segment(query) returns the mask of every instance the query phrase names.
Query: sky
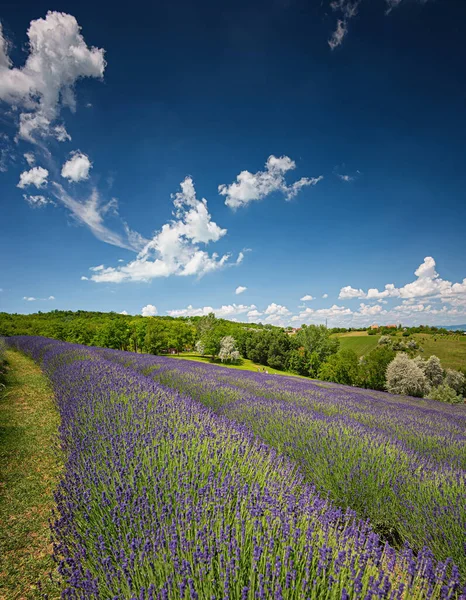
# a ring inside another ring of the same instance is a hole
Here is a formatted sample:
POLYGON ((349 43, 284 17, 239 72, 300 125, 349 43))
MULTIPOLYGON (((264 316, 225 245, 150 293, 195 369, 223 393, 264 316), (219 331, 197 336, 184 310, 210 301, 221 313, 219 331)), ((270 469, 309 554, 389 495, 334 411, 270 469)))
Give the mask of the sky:
POLYGON ((24 313, 57 309, 110 311, 148 315, 201 315, 210 312, 234 320, 297 326, 313 323, 350 327, 389 323, 446 325, 466 323, 466 95, 464 22, 466 3, 461 0, 252 0, 140 2, 133 9, 104 2, 35 2, 2 3, 0 20, 0 311, 24 313))

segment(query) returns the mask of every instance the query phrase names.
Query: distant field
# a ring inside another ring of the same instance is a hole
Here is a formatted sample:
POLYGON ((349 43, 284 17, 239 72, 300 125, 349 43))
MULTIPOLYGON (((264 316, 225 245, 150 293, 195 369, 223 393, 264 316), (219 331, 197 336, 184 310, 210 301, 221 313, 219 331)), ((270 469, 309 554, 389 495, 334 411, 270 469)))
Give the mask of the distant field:
POLYGON ((466 335, 444 336, 446 335, 435 335, 415 334, 414 336, 423 349, 422 356, 427 357, 434 354, 441 360, 443 367, 457 369, 466 368, 466 335))
POLYGON ((369 336, 366 332, 351 332, 348 334, 336 334, 340 342, 340 350, 349 349, 354 350, 358 356, 362 356, 366 354, 376 347, 380 336, 376 335, 369 336))
MULTIPOLYGON (((423 349, 422 355, 425 359, 432 355, 436 355, 441 361, 444 368, 462 369, 466 368, 466 335, 438 335, 414 334, 413 336, 418 342, 423 349)), ((376 347, 380 336, 378 335, 370 336, 365 332, 352 332, 343 334, 336 334, 340 342, 340 349, 350 349, 355 351, 358 356, 362 356, 366 354, 376 347)), ((397 339, 406 339, 397 335, 397 339)))
POLYGON ((175 358, 188 360, 201 362, 209 364, 213 364, 239 370, 243 370, 256 372, 266 369, 268 373, 282 375, 295 376, 300 377, 297 375, 284 371, 274 369, 268 366, 266 367, 257 364, 248 359, 242 359, 240 365, 224 364, 219 360, 214 362, 209 356, 204 356, 194 353, 183 353, 178 355, 170 355, 170 358, 175 358))

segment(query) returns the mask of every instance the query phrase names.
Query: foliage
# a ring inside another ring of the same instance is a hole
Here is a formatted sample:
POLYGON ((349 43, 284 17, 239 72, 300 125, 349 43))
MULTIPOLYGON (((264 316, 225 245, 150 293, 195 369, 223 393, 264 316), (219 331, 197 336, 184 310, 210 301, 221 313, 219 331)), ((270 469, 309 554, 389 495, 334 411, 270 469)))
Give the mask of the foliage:
POLYGON ((331 337, 330 331, 323 325, 303 325, 296 335, 296 343, 307 351, 310 356, 313 356, 312 375, 319 370, 320 366, 326 359, 339 350, 339 340, 335 337, 331 337))
POLYGON ((342 350, 331 356, 321 365, 318 375, 319 379, 349 385, 353 385, 358 381, 359 371, 359 360, 357 354, 351 350, 342 350))
POLYGON ((392 340, 389 335, 383 335, 379 338, 378 343, 378 345, 388 345, 392 343, 392 340))
POLYGON ((387 389, 386 384, 386 374, 387 368, 390 363, 396 356, 395 352, 387 345, 383 345, 376 348, 362 358, 359 367, 359 372, 358 385, 365 388, 384 391, 387 389))
POLYGON ((424 366, 424 372, 431 386, 438 386, 442 384, 443 380, 443 369, 440 362, 439 357, 432 355, 425 361, 424 366))
POLYGON ((455 391, 458 395, 466 396, 466 378, 463 373, 452 369, 446 369, 444 383, 455 391))
POLYGON ((231 336, 226 336, 221 339, 220 344, 219 358, 220 358, 222 362, 231 363, 238 363, 241 357, 239 352, 236 348, 236 343, 235 339, 231 336))
POLYGON ((463 397, 447 384, 441 384, 437 386, 432 388, 428 394, 428 398, 435 400, 455 404, 459 404, 464 402, 463 397))
POLYGON ((429 390, 429 385, 428 380, 424 372, 416 362, 404 353, 399 353, 390 363, 387 368, 386 377, 387 388, 389 392, 396 394, 408 395, 418 397, 423 397, 429 390))

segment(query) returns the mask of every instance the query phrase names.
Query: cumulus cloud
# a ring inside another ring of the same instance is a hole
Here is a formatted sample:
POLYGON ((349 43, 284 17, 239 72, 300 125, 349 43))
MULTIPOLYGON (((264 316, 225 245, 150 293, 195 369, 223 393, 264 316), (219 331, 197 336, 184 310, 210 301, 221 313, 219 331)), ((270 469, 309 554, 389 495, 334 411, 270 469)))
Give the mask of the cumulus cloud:
POLYGON ((146 317, 151 316, 156 316, 158 313, 156 306, 152 305, 153 304, 148 304, 142 308, 141 314, 146 317))
POLYGON ((365 292, 361 289, 356 289, 351 286, 346 286, 340 289, 339 298, 340 299, 363 298, 365 297, 365 292))
POLYGON ((247 290, 247 287, 243 286, 238 286, 235 291, 236 296, 237 295, 241 294, 247 290))
POLYGON ((47 179, 49 174, 48 170, 41 167, 32 167, 29 171, 25 171, 20 174, 20 180, 16 187, 23 189, 29 185, 33 185, 37 188, 45 187, 47 184, 47 179))
POLYGON ((315 299, 312 295, 307 294, 300 298, 301 301, 311 301, 315 299))
POLYGON ((63 166, 61 172, 61 176, 71 182, 78 182, 89 178, 89 172, 92 165, 87 155, 86 155, 79 151, 75 151, 71 153, 71 157, 63 166))
POLYGON ((63 124, 55 124, 63 106, 74 112, 76 108, 74 85, 82 77, 102 78, 105 69, 104 50, 87 46, 74 16, 49 10, 45 18, 31 21, 27 34, 29 39, 29 54, 24 65, 18 68, 14 67, 8 53, 9 46, 0 24, 0 99, 16 108, 19 119, 18 137, 33 142, 42 137, 51 136, 62 141, 70 138, 63 124))
POLYGON ((250 321, 254 321, 261 317, 263 313, 256 309, 255 309, 248 311, 247 316, 250 321))
POLYGON ((359 312, 362 315, 367 316, 371 316, 383 314, 385 312, 380 304, 372 305, 367 305, 361 302, 359 312))
POLYGON ((246 170, 241 172, 237 177, 235 182, 229 185, 221 184, 218 188, 219 194, 226 197, 225 204, 231 208, 235 209, 247 205, 251 202, 261 200, 270 194, 276 192, 280 192, 285 196, 286 200, 290 200, 296 196, 303 187, 316 185, 323 178, 322 176, 310 178, 305 177, 290 185, 286 185, 285 176, 286 172, 296 169, 296 164, 292 159, 287 156, 278 157, 271 155, 267 160, 265 166, 265 170, 252 173, 246 170))
POLYGON ((231 320, 232 318, 243 314, 252 312, 257 308, 254 304, 250 305, 235 304, 223 305, 217 309, 210 306, 207 306, 196 308, 191 305, 184 309, 167 310, 167 315, 174 317, 205 316, 211 313, 215 314, 217 318, 226 318, 231 320))
POLYGON ((326 293, 325 292, 322 296, 323 299, 327 299, 328 298, 328 294, 326 293))
MULTIPOLYGON (((114 267, 108 267, 90 278, 96 282, 150 281, 152 278, 174 276, 201 276, 224 267, 232 256, 228 253, 220 256, 216 253, 210 254, 199 246, 216 242, 226 234, 227 230, 220 227, 213 221, 207 207, 207 201, 197 199, 192 178, 188 176, 181 184, 181 190, 171 197, 175 208, 173 220, 165 224, 141 250, 136 259, 125 265, 114 267)), ((240 264, 243 257, 241 252, 235 263, 240 264)))

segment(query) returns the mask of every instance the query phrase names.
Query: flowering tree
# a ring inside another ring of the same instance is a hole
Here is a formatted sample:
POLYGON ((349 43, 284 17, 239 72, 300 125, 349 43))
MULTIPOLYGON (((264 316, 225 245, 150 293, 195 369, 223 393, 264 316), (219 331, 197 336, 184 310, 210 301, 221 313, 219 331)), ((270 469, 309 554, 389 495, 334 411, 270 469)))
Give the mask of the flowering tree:
POLYGON ((430 389, 427 377, 417 362, 411 359, 404 353, 399 353, 388 366, 386 376, 387 388, 389 392, 397 394, 408 395, 419 397, 423 397, 430 389))
POLYGON ((226 336, 221 339, 220 344, 220 348, 219 357, 222 362, 230 362, 234 363, 239 361, 241 357, 239 352, 236 348, 236 343, 235 339, 231 336, 226 336))

